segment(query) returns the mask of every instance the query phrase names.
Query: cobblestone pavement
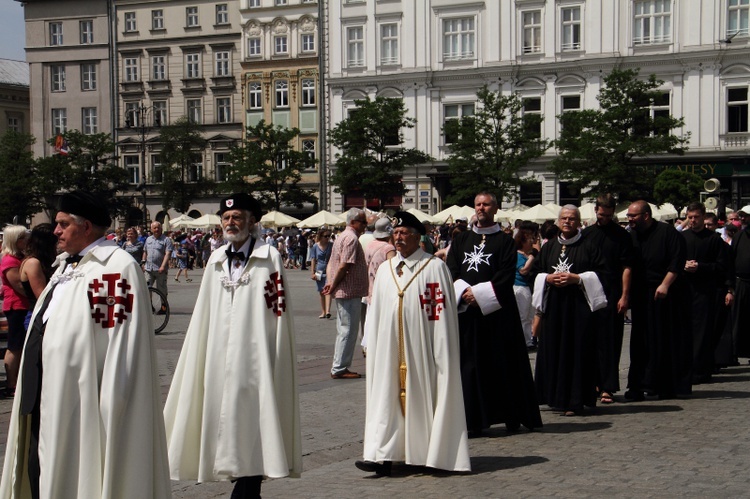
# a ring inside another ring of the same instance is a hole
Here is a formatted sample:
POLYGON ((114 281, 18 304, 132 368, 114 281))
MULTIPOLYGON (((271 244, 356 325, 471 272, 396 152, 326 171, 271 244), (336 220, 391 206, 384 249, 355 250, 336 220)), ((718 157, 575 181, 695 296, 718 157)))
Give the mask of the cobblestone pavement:
MULTIPOLYGON (((727 369, 710 384, 696 386, 692 399, 619 403, 599 407, 587 416, 567 418, 554 411, 542 411, 544 428, 536 432, 521 431, 509 434, 503 426, 493 427, 486 437, 470 440, 473 472, 469 474, 451 474, 396 464, 392 478, 374 478, 356 469, 353 462, 361 457, 364 420, 364 380, 332 380, 329 375, 335 330, 335 320, 319 320, 319 299, 308 273, 290 269, 287 280, 296 319, 304 470, 301 479, 267 480, 263 486, 263 497, 606 497, 750 497, 746 468, 750 458, 750 432, 748 428, 750 367, 744 358, 741 366, 727 369)), ((170 282, 170 301, 173 315, 164 333, 157 337, 161 385, 165 397, 196 297, 201 274, 195 271, 192 284, 170 282)), ((174 498, 225 498, 231 491, 230 483, 173 482, 174 498)), ((4 451, 11 400, 0 400, 0 450, 4 451)), ((628 365, 627 338, 620 370, 623 388, 628 365)), ((364 358, 357 352, 353 369, 364 373, 364 358)))

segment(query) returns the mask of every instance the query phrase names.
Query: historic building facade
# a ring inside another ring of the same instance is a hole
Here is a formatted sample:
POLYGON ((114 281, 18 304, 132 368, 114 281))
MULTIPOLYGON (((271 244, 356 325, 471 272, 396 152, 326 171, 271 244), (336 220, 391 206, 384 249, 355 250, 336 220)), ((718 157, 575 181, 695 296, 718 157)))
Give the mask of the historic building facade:
POLYGON ((10 129, 23 133, 29 133, 30 129, 29 68, 28 63, 5 59, 0 59, 0 136, 10 129))

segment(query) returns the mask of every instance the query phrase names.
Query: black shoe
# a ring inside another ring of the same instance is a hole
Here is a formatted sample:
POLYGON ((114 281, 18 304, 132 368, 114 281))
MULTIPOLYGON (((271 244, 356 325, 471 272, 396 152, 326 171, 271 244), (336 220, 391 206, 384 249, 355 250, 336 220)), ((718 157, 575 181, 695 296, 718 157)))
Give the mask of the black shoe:
POLYGON ((370 472, 374 473, 380 476, 391 476, 392 461, 385 461, 381 464, 376 462, 367 461, 363 461, 357 460, 354 465, 359 469, 363 471, 370 472))
POLYGON ((646 400, 643 391, 640 390, 628 389, 624 394, 624 399, 629 402, 642 401, 646 400))

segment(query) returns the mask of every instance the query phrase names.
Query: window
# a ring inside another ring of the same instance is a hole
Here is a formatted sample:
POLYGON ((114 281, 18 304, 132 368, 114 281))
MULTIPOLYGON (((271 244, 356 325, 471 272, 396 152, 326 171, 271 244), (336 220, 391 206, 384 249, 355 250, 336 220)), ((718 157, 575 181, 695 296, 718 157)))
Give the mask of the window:
POLYGON ((98 123, 97 108, 93 107, 83 107, 82 110, 82 130, 85 135, 94 134, 98 132, 98 123))
POLYGON ((283 6, 288 4, 287 0, 275 0, 275 5, 278 6, 283 6))
POLYGON ((85 20, 79 22, 80 36, 80 44, 94 44, 93 35, 93 20, 85 20))
POLYGON ((160 30, 164 29, 164 17, 163 10, 160 9, 151 11, 152 25, 152 30, 160 30))
POLYGON ((185 55, 186 67, 185 74, 186 78, 200 78, 200 55, 197 53, 188 53, 185 55))
POLYGON ((523 54, 537 53, 541 51, 541 39, 542 35, 541 16, 541 11, 527 11, 522 13, 523 25, 523 54))
POLYGON ((741 88, 729 88, 727 91, 727 118, 728 116, 727 129, 728 133, 748 132, 748 87, 741 88))
POLYGON ((364 67, 364 48, 363 27, 349 27, 347 30, 347 67, 364 67))
POLYGON ((138 58, 124 58, 125 80, 127 82, 132 82, 139 81, 138 62, 138 58))
POLYGON ((96 64, 81 64, 81 91, 92 91, 97 89, 97 83, 96 64))
POLYGON ((8 129, 17 132, 21 132, 21 120, 17 117, 13 116, 9 116, 7 122, 8 129))
POLYGON ((301 81, 302 93, 302 106, 315 106, 315 79, 304 79, 301 81))
POLYGON ((671 36, 671 0, 644 0, 635 2, 635 8, 633 42, 635 45, 639 45, 670 42, 671 36))
POLYGON ((247 56, 250 57, 261 56, 261 42, 260 38, 252 37, 254 38, 248 38, 247 49, 247 56))
POLYGON ((314 140, 302 140, 302 152, 308 155, 309 158, 314 161, 316 159, 315 142, 314 140))
POLYGON ((151 154, 151 172, 150 181, 154 183, 159 183, 163 182, 163 173, 161 160, 160 155, 156 154, 151 154))
POLYGON ((215 76, 231 76, 230 67, 230 53, 227 51, 215 52, 215 76))
POLYGON ((232 123, 231 100, 229 97, 216 98, 217 118, 217 123, 232 123))
POLYGON ((395 24, 384 24, 380 26, 381 42, 381 48, 380 61, 381 65, 389 65, 398 64, 399 60, 398 43, 398 25, 394 23, 395 24))
POLYGON ((125 126, 128 127, 136 127, 140 126, 140 106, 138 102, 126 102, 125 105, 125 114, 124 112, 125 126))
POLYGON ((124 12, 125 29, 124 27, 125 32, 133 32, 137 31, 136 14, 135 12, 124 12))
POLYGON ((571 7, 561 9, 562 25, 562 38, 561 47, 562 51, 577 50, 581 50, 581 11, 580 7, 571 7))
POLYGON ((215 153, 214 157, 215 177, 216 182, 223 182, 227 180, 227 171, 230 165, 229 158, 227 153, 215 153))
POLYGON ((459 18, 455 19, 447 19, 443 21, 443 57, 445 61, 468 59, 474 58, 475 54, 474 48, 475 42, 475 33, 474 18, 459 18))
POLYGON ((261 5, 261 0, 248 0, 248 8, 253 8, 262 6, 261 5))
POLYGON ((218 25, 229 24, 228 11, 228 4, 216 4, 216 24, 218 25))
POLYGON ((203 171, 203 165, 202 156, 199 154, 192 154, 190 160, 189 168, 188 173, 188 182, 195 182, 199 181, 202 177, 203 171))
POLYGON ((66 71, 64 65, 54 65, 50 67, 51 75, 51 91, 56 92, 64 92, 66 89, 66 71))
POLYGON ((528 137, 536 139, 541 138, 541 123, 542 119, 541 110, 541 97, 523 98, 523 121, 528 137))
POLYGON ((248 109, 262 109, 262 88, 260 82, 250 82, 248 85, 248 109))
POLYGON ((162 80, 166 80, 166 56, 162 55, 158 55, 156 56, 152 56, 152 70, 151 77, 153 81, 162 80))
POLYGON ((303 34, 301 37, 302 52, 315 52, 315 34, 303 34))
POLYGON ((52 109, 52 131, 54 136, 65 133, 67 130, 67 110, 64 108, 60 108, 58 109, 52 109))
POLYGON ((152 103, 153 123, 155 127, 164 126, 168 124, 167 109, 167 101, 153 101, 152 103))
POLYGON ((191 7, 186 7, 186 27, 198 27, 199 25, 198 11, 198 7, 195 6, 191 7))
POLYGON ((124 157, 125 164, 125 168, 128 174, 128 182, 133 185, 137 185, 140 181, 140 157, 136 155, 129 155, 124 157))
POLYGON ((279 80, 275 82, 275 104, 277 108, 288 107, 289 105, 288 80, 279 80))
POLYGON ((444 122, 443 131, 445 144, 450 144, 456 142, 459 138, 459 128, 460 120, 465 117, 474 116, 475 108, 474 104, 450 104, 444 106, 444 122))
POLYGON ((55 46, 63 45, 63 24, 59 22, 49 23, 50 45, 55 46))
POLYGON ((565 116, 564 116, 566 112, 577 111, 581 110, 581 95, 570 95, 566 96, 561 96, 561 107, 560 128, 562 129, 565 124, 565 116))
POLYGON ((200 99, 187 99, 187 115, 190 122, 198 124, 202 123, 202 108, 200 99))
POLYGON ((728 8, 727 29, 727 36, 738 35, 746 36, 750 34, 749 30, 750 8, 750 0, 729 0, 728 8))
POLYGON ((275 54, 288 54, 288 41, 287 36, 283 36, 278 36, 274 37, 274 48, 275 54))

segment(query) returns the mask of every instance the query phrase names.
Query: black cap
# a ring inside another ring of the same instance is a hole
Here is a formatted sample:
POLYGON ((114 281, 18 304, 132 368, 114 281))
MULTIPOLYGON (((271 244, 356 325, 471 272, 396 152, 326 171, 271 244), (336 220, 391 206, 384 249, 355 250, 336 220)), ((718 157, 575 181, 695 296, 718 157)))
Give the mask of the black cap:
POLYGON ((220 215, 229 210, 245 210, 250 211, 253 216, 259 221, 263 214, 261 206, 259 202, 249 195, 245 193, 235 193, 221 200, 219 213, 220 215))
POLYGON ((97 194, 80 190, 75 190, 62 195, 58 204, 58 211, 74 215, 80 216, 88 220, 94 225, 104 227, 109 227, 111 223, 111 219, 109 215, 108 204, 105 198, 97 194))
POLYGON ((426 230, 423 223, 419 221, 417 217, 410 213, 405 211, 401 211, 396 213, 395 213, 391 219, 392 225, 394 229, 398 227, 408 227, 416 229, 421 235, 426 235, 426 230))

